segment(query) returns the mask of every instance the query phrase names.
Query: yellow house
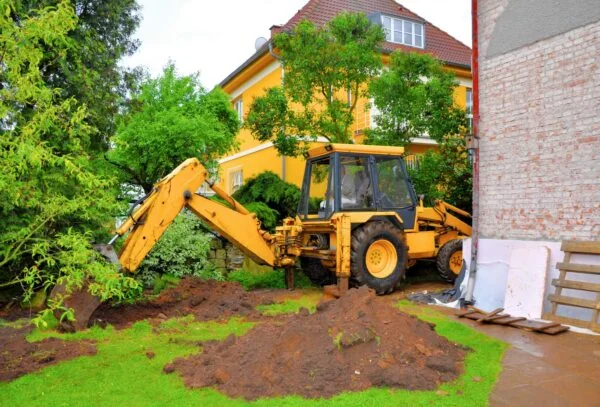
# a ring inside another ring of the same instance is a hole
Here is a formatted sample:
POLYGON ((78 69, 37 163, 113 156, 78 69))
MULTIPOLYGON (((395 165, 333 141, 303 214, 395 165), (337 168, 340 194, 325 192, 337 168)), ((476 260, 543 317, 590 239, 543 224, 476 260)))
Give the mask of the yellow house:
MULTIPOLYGON (((392 0, 311 0, 284 25, 275 25, 271 27, 271 37, 283 30, 290 30, 299 22, 306 19, 318 25, 322 25, 343 11, 364 12, 374 23, 382 25, 386 32, 386 41, 383 45, 383 63, 388 63, 390 52, 398 50, 431 54, 443 62, 444 66, 455 74, 459 85, 455 91, 455 100, 460 107, 470 107, 471 99, 471 49, 424 19, 392 0)), ((270 142, 265 143, 255 140, 248 129, 242 129, 237 137, 241 147, 236 153, 220 159, 220 185, 231 194, 243 184, 244 180, 267 170, 276 173, 285 181, 300 185, 303 177, 304 159, 280 156, 270 142)), ((257 39, 257 51, 219 84, 231 97, 232 103, 242 122, 255 97, 263 94, 266 89, 281 85, 284 73, 282 67, 272 49, 270 40, 266 40, 261 44, 257 39)), ((354 131, 356 143, 361 141, 362 130, 371 126, 374 111, 367 109, 369 100, 359 100, 355 110, 354 131)), ((436 146, 436 142, 427 137, 412 139, 411 145, 406 148, 407 154, 418 154, 436 146)))

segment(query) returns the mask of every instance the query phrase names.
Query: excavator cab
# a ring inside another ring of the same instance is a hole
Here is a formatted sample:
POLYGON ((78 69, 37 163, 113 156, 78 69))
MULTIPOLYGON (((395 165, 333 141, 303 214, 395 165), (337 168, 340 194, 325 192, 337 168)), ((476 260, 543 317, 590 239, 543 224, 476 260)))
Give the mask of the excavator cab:
POLYGON ((298 214, 302 220, 329 219, 334 214, 339 212, 394 211, 398 213, 405 227, 412 228, 415 222, 418 200, 408 176, 402 154, 399 149, 398 154, 369 154, 349 152, 327 151, 325 155, 307 159, 301 198, 298 209, 298 214))

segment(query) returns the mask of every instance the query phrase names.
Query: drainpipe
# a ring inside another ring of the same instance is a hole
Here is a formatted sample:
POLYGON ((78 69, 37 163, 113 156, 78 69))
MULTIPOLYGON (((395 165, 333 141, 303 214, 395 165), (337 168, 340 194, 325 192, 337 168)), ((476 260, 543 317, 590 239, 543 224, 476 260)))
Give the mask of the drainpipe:
MULTIPOLYGON (((279 61, 282 67, 282 75, 281 82, 283 86, 284 74, 284 69, 282 61, 281 63, 281 59, 273 50, 273 45, 272 40, 269 40, 268 49, 269 47, 269 54, 279 61)), ((286 156, 282 155, 281 158, 281 176, 283 181, 286 181, 286 156)))
POLYGON ((472 190, 472 227, 471 250, 471 256, 467 288, 463 303, 465 305, 474 304, 473 295, 477 271, 477 264, 479 225, 479 147, 478 143, 479 137, 479 78, 478 55, 478 0, 472 0, 472 67, 473 87, 472 91, 473 99, 473 111, 472 134, 468 148, 472 153, 473 177, 472 190))

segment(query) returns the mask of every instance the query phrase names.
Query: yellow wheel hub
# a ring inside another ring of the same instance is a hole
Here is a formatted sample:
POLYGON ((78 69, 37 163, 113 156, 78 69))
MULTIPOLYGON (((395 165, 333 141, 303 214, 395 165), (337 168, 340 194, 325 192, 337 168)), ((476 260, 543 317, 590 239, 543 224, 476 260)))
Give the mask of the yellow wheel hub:
POLYGON ((366 254, 366 267, 368 272, 376 278, 385 278, 392 274, 398 263, 398 256, 394 246, 389 240, 381 239, 372 243, 369 247, 366 254))
POLYGON ((456 275, 460 274, 460 273, 462 266, 462 250, 459 250, 452 254, 452 255, 449 260, 449 267, 450 271, 456 275))

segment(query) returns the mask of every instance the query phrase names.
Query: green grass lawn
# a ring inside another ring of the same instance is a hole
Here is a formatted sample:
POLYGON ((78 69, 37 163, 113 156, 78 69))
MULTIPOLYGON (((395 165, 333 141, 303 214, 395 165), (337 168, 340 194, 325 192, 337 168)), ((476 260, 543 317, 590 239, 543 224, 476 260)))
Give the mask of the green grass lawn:
MULTIPOLYGON (((249 403, 240 399, 231 399, 213 389, 187 389, 177 374, 165 374, 162 370, 164 365, 176 358, 200 351, 197 342, 209 340, 222 340, 231 334, 244 335, 254 324, 235 317, 224 323, 209 322, 203 323, 195 322, 191 316, 165 321, 154 331, 148 322, 139 322, 124 330, 94 328, 74 334, 59 334, 55 332, 35 330, 27 339, 33 342, 48 337, 57 337, 67 340, 91 339, 97 341, 98 353, 94 356, 85 356, 51 366, 8 383, 0 383, 0 405, 14 406, 109 405, 145 406, 152 405, 186 406, 190 405, 233 406, 250 404, 260 406, 416 406, 433 404, 443 406, 484 406, 501 370, 501 360, 506 344, 476 331, 432 309, 401 301, 398 308, 436 325, 436 331, 453 342, 462 344, 472 349, 466 358, 464 374, 454 382, 442 385, 436 391, 413 391, 376 388, 356 393, 344 393, 330 399, 308 400, 296 396, 259 400, 249 403), (156 356, 148 358, 146 352, 153 352, 156 356)), ((275 304, 263 309, 264 313, 296 312, 302 307, 310 308, 316 303, 309 292, 308 296, 275 304)))

